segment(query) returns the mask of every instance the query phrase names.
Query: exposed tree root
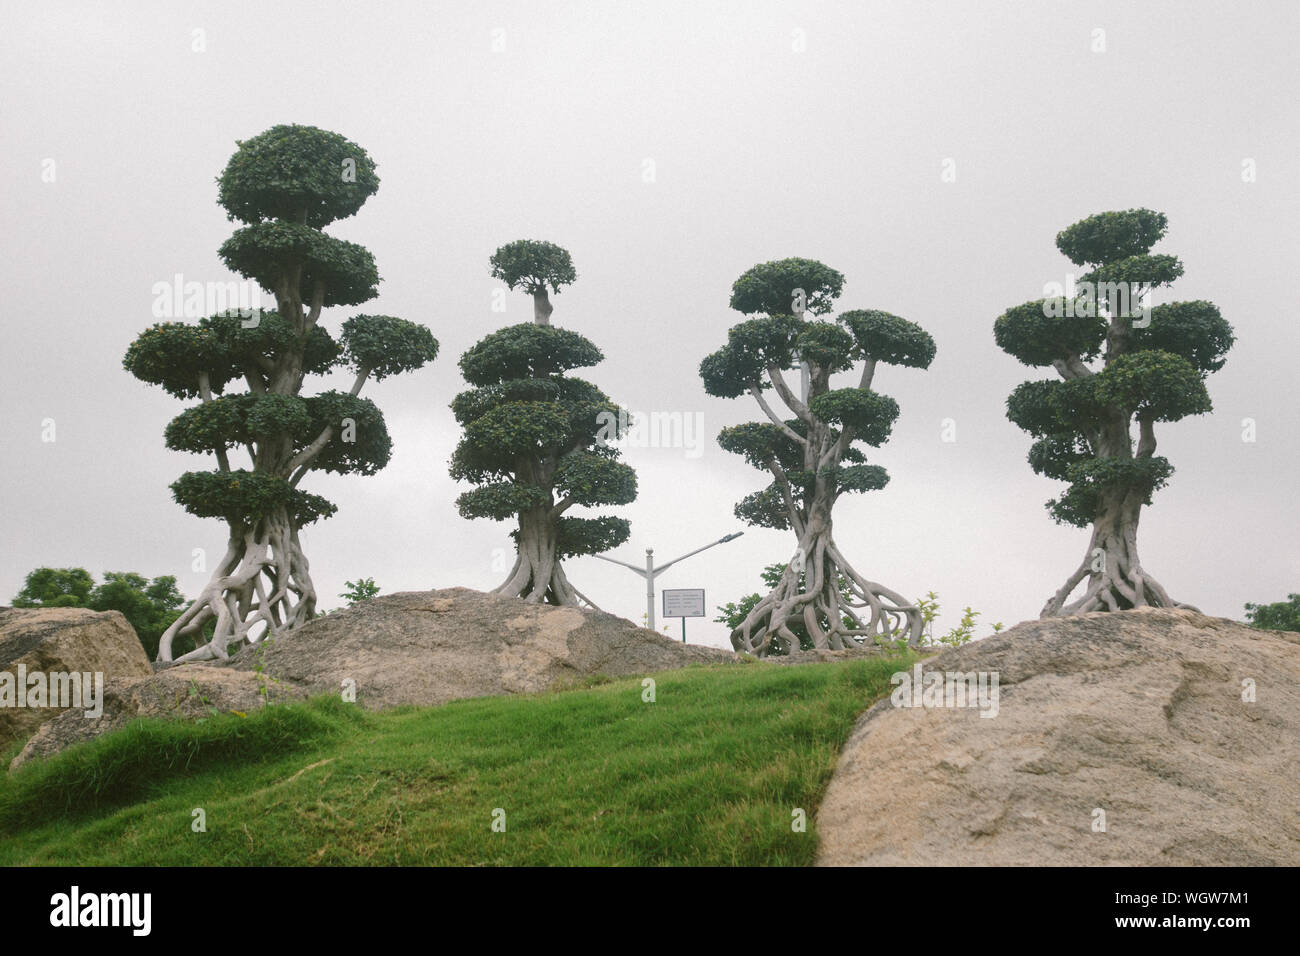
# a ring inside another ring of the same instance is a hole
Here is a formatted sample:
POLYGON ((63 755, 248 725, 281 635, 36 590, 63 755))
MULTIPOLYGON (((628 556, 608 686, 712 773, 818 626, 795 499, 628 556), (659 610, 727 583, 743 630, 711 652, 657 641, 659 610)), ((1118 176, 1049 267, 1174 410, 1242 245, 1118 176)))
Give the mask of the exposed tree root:
POLYGON ((862 577, 841 554, 827 530, 808 533, 775 588, 756 605, 731 635, 733 649, 764 656, 778 647, 791 651, 800 649, 799 636, 789 627, 793 623, 802 623, 816 648, 838 650, 882 640, 906 638, 913 647, 920 642, 923 622, 919 607, 894 591, 862 577), (806 590, 799 591, 800 571, 805 574, 806 590), (846 582, 848 594, 841 592, 840 581, 846 582))
POLYGON ((1193 606, 1173 600, 1163 586, 1141 566, 1136 545, 1137 515, 1136 508, 1129 507, 1122 518, 1112 521, 1100 520, 1095 524, 1087 555, 1075 571, 1045 605, 1039 617, 1044 618, 1100 611, 1116 611, 1142 607, 1169 607, 1199 610, 1193 606), (1086 578, 1087 582, 1083 595, 1070 603, 1066 603, 1070 596, 1086 578))
POLYGON ((199 636, 208 622, 215 619, 214 633, 207 642, 176 659, 176 663, 228 658, 230 646, 244 642, 254 643, 305 624, 315 615, 316 594, 296 532, 285 513, 263 520, 254 528, 232 527, 227 551, 201 594, 162 635, 159 645, 159 661, 172 661, 172 646, 176 636, 199 636))

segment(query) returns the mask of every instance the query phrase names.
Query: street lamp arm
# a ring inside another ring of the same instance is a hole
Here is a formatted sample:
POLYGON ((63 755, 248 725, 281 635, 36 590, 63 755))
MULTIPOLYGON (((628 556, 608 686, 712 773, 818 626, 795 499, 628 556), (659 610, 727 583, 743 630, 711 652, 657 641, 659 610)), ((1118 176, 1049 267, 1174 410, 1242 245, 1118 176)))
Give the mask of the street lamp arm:
POLYGON ((656 576, 662 571, 674 564, 689 557, 722 543, 722 541, 715 541, 656 567, 655 572, 656 576))
POLYGON ((646 575, 645 569, 637 566, 598 554, 594 554, 593 557, 623 566, 633 571, 644 578, 646 575))

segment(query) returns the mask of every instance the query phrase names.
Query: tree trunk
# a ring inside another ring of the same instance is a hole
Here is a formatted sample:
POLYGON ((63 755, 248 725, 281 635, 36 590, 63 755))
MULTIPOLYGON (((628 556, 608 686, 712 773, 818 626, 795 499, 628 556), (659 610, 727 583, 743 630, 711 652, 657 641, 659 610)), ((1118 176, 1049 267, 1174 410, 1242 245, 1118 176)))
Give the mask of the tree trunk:
POLYGON ((580 606, 581 601, 595 607, 569 583, 557 551, 557 528, 549 507, 537 507, 521 513, 516 562, 506 581, 491 593, 522 597, 529 603, 546 603, 555 605, 580 606))
POLYGON ((1115 490, 1103 493, 1087 554, 1081 564, 1062 587, 1045 605, 1039 617, 1046 618, 1098 611, 1115 611, 1147 606, 1197 609, 1173 600, 1162 585, 1141 567, 1136 540, 1142 497, 1138 492, 1115 490), (1086 577, 1087 585, 1083 595, 1072 603, 1066 604, 1071 594, 1086 577))
POLYGON ((537 325, 549 325, 551 315, 554 307, 550 302, 548 293, 545 287, 532 292, 534 303, 534 320, 537 325))
MULTIPOLYGON (((1164 587, 1142 568, 1137 549, 1137 531, 1145 494, 1134 489, 1102 488, 1088 551, 1082 563, 1045 605, 1040 614, 1044 618, 1099 611, 1115 611, 1147 606, 1198 609, 1171 599, 1164 587), (1089 580, 1083 595, 1071 603, 1065 603, 1085 577, 1089 580)), ((1098 457, 1132 457, 1133 453, 1130 435, 1129 412, 1112 407, 1109 419, 1103 423, 1092 440, 1098 457)), ((1139 416, 1140 436, 1136 455, 1138 459, 1150 459, 1156 448, 1152 419, 1139 416)), ((1112 323, 1112 349, 1117 350, 1127 334, 1126 326, 1118 332, 1112 323)))
POLYGON ((776 587, 752 609, 743 622, 731 632, 733 649, 764 656, 779 648, 794 652, 800 649, 799 636, 790 629, 791 623, 802 622, 816 649, 840 650, 879 640, 890 641, 905 637, 913 647, 921 641, 923 622, 920 608, 896 592, 862 577, 845 559, 833 540, 828 489, 819 489, 809 510, 812 517, 804 526, 794 560, 790 561, 776 587), (801 569, 805 579, 805 590, 798 590, 801 569), (848 594, 841 592, 840 579, 844 580, 848 594))
POLYGON ((208 621, 216 619, 214 634, 208 642, 178 658, 177 662, 228 658, 230 645, 247 641, 252 644, 300 626, 315 616, 316 594, 297 532, 285 511, 281 509, 252 527, 232 523, 228 549, 203 592, 160 637, 158 660, 172 661, 172 644, 177 635, 199 635, 208 621))

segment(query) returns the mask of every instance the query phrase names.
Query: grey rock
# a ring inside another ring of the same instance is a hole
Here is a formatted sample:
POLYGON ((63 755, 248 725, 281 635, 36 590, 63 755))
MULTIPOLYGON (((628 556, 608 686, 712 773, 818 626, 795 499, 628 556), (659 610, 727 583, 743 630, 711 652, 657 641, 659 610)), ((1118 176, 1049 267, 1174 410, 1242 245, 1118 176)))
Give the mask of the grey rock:
MULTIPOLYGON (((99 612, 83 608, 6 608, 0 608, 0 671, 17 676, 20 664, 29 673, 102 673, 106 682, 114 678, 149 675, 153 670, 134 629, 119 611, 99 612)), ((0 707, 0 748, 28 737, 41 725, 62 712, 64 708, 50 707, 34 708, 0 707)))
POLYGON ((901 708, 883 700, 862 716, 843 752, 817 819, 823 865, 1300 865, 1300 634, 1263 630, 1185 610, 1143 609, 1025 622, 998 635, 928 659, 923 670, 999 673, 998 716, 986 719, 974 708, 901 708), (1243 681, 1254 682, 1255 702, 1243 701, 1243 681), (1098 809, 1105 813, 1105 832, 1093 831, 1098 809))

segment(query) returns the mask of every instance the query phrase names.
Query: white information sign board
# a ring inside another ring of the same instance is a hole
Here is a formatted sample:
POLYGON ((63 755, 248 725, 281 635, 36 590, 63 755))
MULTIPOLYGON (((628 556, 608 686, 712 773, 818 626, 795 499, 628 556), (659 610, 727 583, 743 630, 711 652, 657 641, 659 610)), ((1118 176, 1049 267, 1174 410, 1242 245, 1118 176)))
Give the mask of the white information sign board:
POLYGON ((663 617, 700 617, 705 616, 705 589, 666 589, 662 591, 663 601, 663 617))

